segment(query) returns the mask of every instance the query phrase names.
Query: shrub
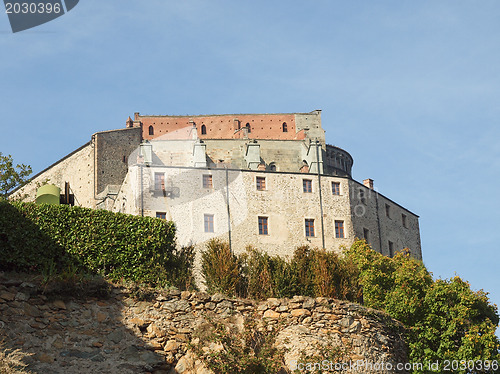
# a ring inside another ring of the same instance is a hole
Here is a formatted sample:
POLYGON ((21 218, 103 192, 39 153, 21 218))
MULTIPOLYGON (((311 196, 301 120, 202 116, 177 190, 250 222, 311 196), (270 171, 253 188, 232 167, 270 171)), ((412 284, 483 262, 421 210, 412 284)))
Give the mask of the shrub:
MULTIPOLYGON (((188 254, 179 254, 175 249, 175 229, 173 223, 150 217, 142 217, 86 208, 65 206, 37 205, 30 203, 17 203, 11 204, 0 201, 0 269, 41 272, 52 267, 54 272, 60 272, 69 267, 82 272, 98 273, 114 280, 123 279, 153 285, 163 285, 174 282, 175 271, 179 271, 179 264, 188 254)), ((183 269, 183 277, 187 276, 186 265, 183 269)))
MULTIPOLYGON (((322 250, 314 249, 305 246, 297 248, 291 260, 287 261, 279 256, 271 256, 252 247, 247 247, 246 253, 230 261, 228 252, 224 256, 206 253, 204 259, 204 274, 211 274, 209 289, 216 289, 223 290, 228 286, 222 286, 220 277, 212 274, 224 273, 223 269, 232 261, 235 265, 231 274, 236 275, 231 279, 238 284, 238 294, 243 297, 249 297, 257 299, 292 297, 298 295, 315 297, 320 296, 344 299, 355 301, 361 301, 361 287, 358 281, 359 274, 356 266, 351 260, 340 257, 335 253, 322 250)), ((223 246, 222 242, 217 242, 216 248, 223 246)), ((214 249, 214 244, 210 243, 208 247, 214 249)))
POLYGON ((314 276, 312 268, 314 263, 313 254, 308 246, 301 246, 296 249, 290 263, 296 285, 296 289, 295 291, 297 295, 310 296, 314 296, 314 276))
POLYGON ((257 299, 265 299, 271 297, 292 297, 296 291, 296 280, 290 265, 286 260, 278 256, 271 256, 268 254, 251 247, 247 247, 247 252, 239 258, 243 266, 243 272, 240 276, 245 280, 246 288, 246 292, 242 292, 249 297, 257 299))
POLYGON ((205 279, 208 292, 214 293, 221 292, 232 296, 236 294, 240 280, 240 261, 232 252, 227 243, 217 239, 212 239, 206 245, 207 249, 202 254, 202 273, 205 279))

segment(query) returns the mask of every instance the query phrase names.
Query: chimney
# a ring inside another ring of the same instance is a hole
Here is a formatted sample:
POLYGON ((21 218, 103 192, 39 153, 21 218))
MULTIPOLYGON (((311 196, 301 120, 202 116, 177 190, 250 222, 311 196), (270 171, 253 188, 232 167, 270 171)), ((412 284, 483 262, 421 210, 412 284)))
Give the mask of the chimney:
POLYGON ((129 128, 133 127, 133 122, 130 116, 129 116, 126 122, 126 127, 129 128))
POLYGON ((372 189, 374 188, 374 183, 373 185, 374 180, 372 179, 367 179, 363 180, 364 187, 365 186, 369 188, 372 189))

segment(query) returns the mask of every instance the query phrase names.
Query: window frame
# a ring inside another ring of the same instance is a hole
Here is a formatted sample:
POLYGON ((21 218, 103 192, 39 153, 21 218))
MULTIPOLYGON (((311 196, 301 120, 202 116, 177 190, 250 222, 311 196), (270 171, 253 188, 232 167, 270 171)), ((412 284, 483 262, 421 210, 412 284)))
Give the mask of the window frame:
POLYGON ((256 176, 256 189, 259 191, 265 191, 266 189, 266 177, 258 176, 256 176))
POLYGON ((204 216, 204 232, 207 233, 213 233, 215 232, 214 215, 215 214, 209 214, 205 213, 204 216))
POLYGON ((307 238, 314 237, 315 237, 315 226, 314 221, 316 220, 309 218, 305 218, 305 235, 307 238))
POLYGON ((340 196, 341 194, 340 190, 341 186, 341 183, 339 182, 332 181, 332 194, 336 196, 340 196))
POLYGON ((312 185, 312 179, 304 179, 306 178, 302 179, 303 183, 303 193, 312 193, 313 188, 312 185))
POLYGON ((164 191, 165 189, 165 173, 163 172, 155 172, 154 175, 154 190, 157 191, 164 191))
POLYGON ((335 233, 335 238, 339 239, 343 239, 346 238, 344 220, 336 220, 334 221, 335 233))
POLYGON ((213 178, 212 174, 203 174, 202 177, 202 188, 211 189, 213 189, 213 178))
POLYGON ((258 227, 259 235, 269 235, 269 217, 265 216, 258 216, 258 227))

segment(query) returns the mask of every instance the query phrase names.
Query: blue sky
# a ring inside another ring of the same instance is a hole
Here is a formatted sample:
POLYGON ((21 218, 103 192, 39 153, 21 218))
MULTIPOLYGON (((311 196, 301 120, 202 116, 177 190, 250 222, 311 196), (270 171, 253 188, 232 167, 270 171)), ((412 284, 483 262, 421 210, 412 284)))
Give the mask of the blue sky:
POLYGON ((374 178, 377 190, 419 215, 424 262, 436 277, 450 278, 456 274, 470 281, 473 289, 489 290, 492 302, 500 305, 500 247, 498 238, 500 229, 498 189, 500 185, 500 3, 496 1, 467 2, 463 1, 258 1, 82 0, 71 12, 47 24, 12 35, 6 14, 0 17, 0 97, 1 121, 0 152, 13 155, 15 161, 30 164, 36 173, 89 140, 93 132, 124 127, 126 118, 137 111, 143 114, 184 114, 306 112, 321 108, 328 143, 347 149, 354 158, 354 179, 374 178))

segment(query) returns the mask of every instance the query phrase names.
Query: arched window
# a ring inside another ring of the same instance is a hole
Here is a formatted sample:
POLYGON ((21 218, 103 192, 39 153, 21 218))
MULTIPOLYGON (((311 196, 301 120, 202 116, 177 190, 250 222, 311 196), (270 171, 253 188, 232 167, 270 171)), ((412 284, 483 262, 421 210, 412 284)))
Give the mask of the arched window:
POLYGON ((270 165, 269 163, 269 169, 270 171, 274 171, 274 173, 277 169, 276 170, 276 165, 273 161, 270 165))
POLYGON ((250 133, 251 133, 251 128, 249 123, 246 123, 245 127, 247 128, 247 132, 250 133))
POLYGON ((287 132, 288 131, 287 128, 287 124, 285 121, 282 125, 282 130, 283 132, 287 132))
POLYGON ((201 133, 202 135, 206 135, 206 126, 203 124, 201 127, 201 133))
POLYGON ((150 125, 149 128, 149 135, 154 135, 154 129, 152 125, 150 125))

